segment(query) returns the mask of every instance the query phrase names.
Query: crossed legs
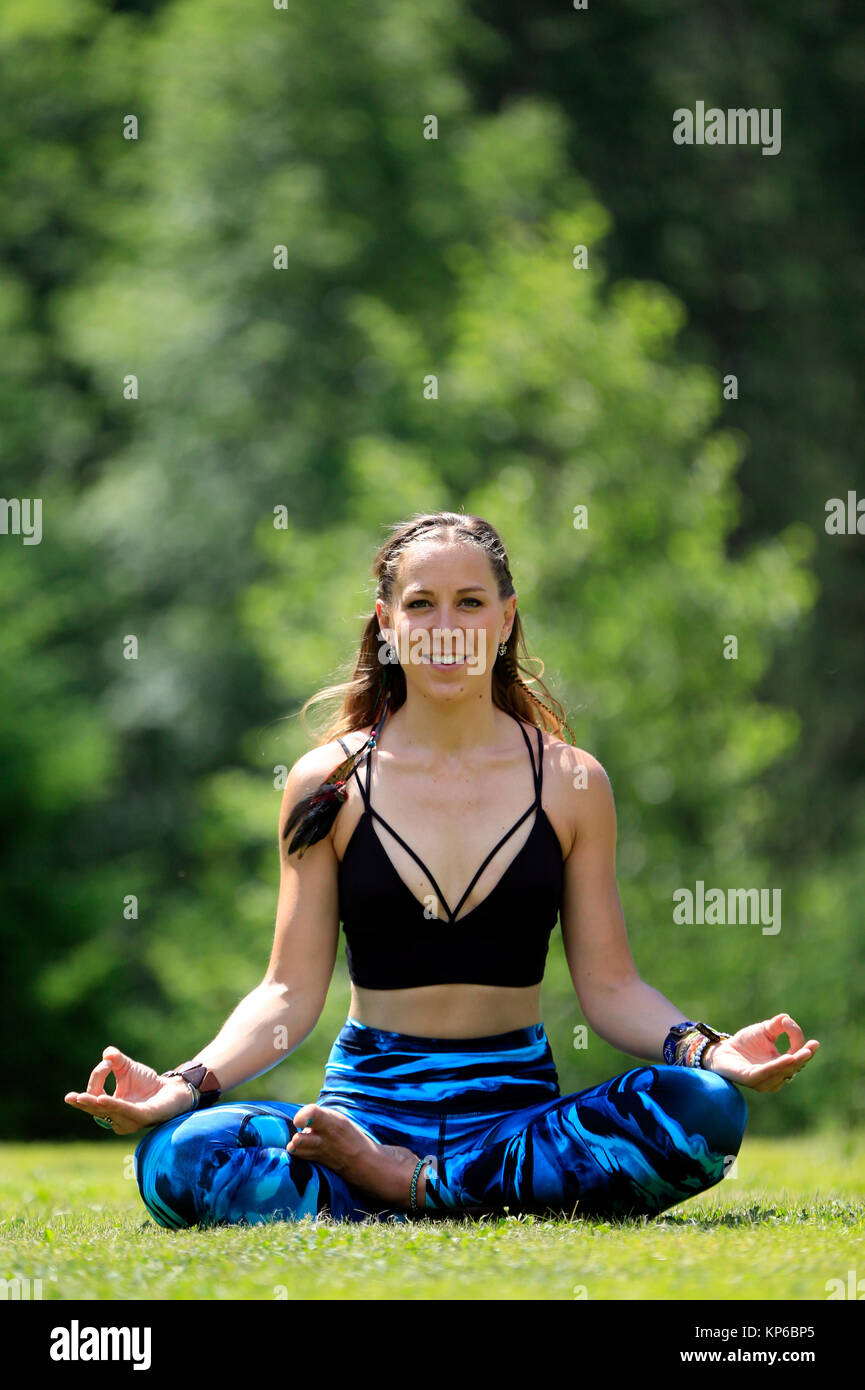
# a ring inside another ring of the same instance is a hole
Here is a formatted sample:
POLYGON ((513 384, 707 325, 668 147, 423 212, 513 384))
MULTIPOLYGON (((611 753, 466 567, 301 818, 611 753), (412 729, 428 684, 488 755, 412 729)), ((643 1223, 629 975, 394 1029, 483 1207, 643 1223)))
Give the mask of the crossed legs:
MULTIPOLYGON (((432 1217, 484 1211, 533 1211, 569 1216, 654 1215, 720 1182, 741 1145, 748 1111, 744 1099, 734 1084, 710 1072, 654 1064, 635 1068, 586 1090, 496 1117, 479 1116, 476 1137, 441 1154, 435 1170, 426 1169, 425 1211, 432 1217)), ((361 1221, 399 1215, 325 1166, 286 1152, 299 1104, 275 1103, 225 1104, 178 1117, 148 1132, 135 1151, 135 1171, 141 1195, 154 1221, 173 1230, 187 1226, 297 1219, 327 1213, 339 1220, 361 1221)), ((361 1127, 379 1143, 405 1145, 421 1155, 429 1151, 428 1135, 414 1138, 396 1110, 361 1112, 361 1127)))

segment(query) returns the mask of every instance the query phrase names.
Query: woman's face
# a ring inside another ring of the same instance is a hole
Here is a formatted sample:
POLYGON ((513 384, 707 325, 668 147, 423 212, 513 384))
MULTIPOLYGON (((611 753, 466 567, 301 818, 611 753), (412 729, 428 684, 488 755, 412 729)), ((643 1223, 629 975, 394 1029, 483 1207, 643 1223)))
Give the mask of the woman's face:
POLYGON ((484 679, 489 684, 499 642, 509 638, 516 609, 516 594, 501 601, 490 561, 478 546, 464 542, 423 541, 409 547, 400 559, 389 613, 378 600, 376 607, 380 627, 396 649, 408 685, 429 697, 440 698, 476 693, 484 679))

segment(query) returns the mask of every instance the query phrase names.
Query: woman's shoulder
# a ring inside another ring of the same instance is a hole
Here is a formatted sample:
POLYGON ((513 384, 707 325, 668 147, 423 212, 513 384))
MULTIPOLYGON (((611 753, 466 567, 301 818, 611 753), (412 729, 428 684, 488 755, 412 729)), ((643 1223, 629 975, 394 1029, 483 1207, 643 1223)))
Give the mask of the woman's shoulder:
POLYGON ((331 754, 343 759, 347 756, 346 749, 353 753, 363 746, 369 738, 374 726, 370 725, 365 727, 358 728, 343 733, 329 742, 318 746, 313 752, 323 752, 328 749, 331 754))
POLYGON ((348 754, 337 739, 318 745, 300 756, 290 768, 285 782, 279 820, 281 840, 286 823, 302 801, 310 796, 327 781, 348 756, 363 747, 371 731, 361 729, 341 735, 350 753, 348 754))
POLYGON ((580 788, 605 794, 610 785, 607 772, 597 757, 584 748, 568 743, 558 735, 541 729, 544 762, 545 784, 547 777, 553 787, 566 794, 580 788))
POLYGON ((341 735, 342 743, 336 738, 313 748, 301 756, 291 768, 290 776, 296 781, 316 785, 324 780, 349 756, 359 751, 368 739, 372 729, 372 725, 368 728, 355 730, 341 735))
POLYGON ((544 757, 543 804, 563 847, 563 855, 567 857, 576 844, 595 829, 609 826, 615 818, 612 790, 606 771, 598 759, 586 749, 566 742, 556 734, 542 730, 544 757))

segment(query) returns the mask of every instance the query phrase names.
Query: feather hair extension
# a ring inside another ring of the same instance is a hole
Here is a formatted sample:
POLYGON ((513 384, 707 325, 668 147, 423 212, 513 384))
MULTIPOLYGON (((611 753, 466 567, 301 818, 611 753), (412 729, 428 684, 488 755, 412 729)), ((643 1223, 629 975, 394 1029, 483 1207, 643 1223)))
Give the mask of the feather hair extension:
POLYGON ((388 691, 382 713, 370 736, 360 748, 340 763, 323 783, 297 802, 287 819, 282 835, 285 840, 291 831, 296 830, 288 848, 289 855, 297 852, 299 860, 307 848, 323 839, 329 831, 342 805, 347 799, 346 785, 356 766, 372 749, 388 711, 390 701, 388 691))
POLYGON ((298 828, 289 845, 289 854, 297 852, 301 859, 305 849, 322 839, 328 832, 341 806, 347 800, 346 782, 360 756, 369 749, 369 739, 360 750, 341 763, 324 783, 320 784, 315 790, 297 802, 287 820, 282 836, 286 839, 293 829, 298 828))

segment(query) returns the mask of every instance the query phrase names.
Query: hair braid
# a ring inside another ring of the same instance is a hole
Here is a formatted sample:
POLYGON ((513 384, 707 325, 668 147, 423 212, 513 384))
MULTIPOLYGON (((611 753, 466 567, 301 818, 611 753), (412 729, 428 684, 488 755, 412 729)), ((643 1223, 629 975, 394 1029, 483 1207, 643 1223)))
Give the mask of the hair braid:
POLYGON ((554 727, 557 726, 563 727, 568 730, 574 745, 576 745, 576 739, 574 734, 566 720, 560 716, 548 705, 537 697, 521 677, 516 677, 520 685, 525 692, 533 702, 548 712, 552 717, 554 727))

